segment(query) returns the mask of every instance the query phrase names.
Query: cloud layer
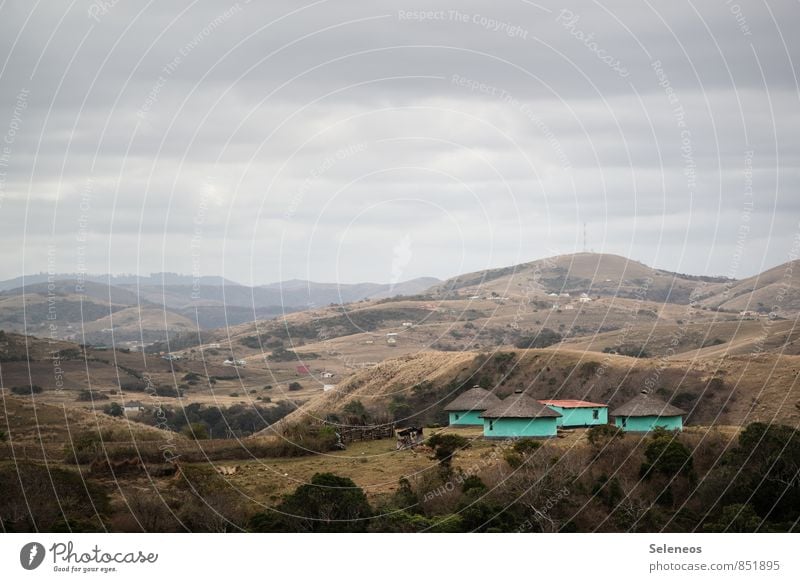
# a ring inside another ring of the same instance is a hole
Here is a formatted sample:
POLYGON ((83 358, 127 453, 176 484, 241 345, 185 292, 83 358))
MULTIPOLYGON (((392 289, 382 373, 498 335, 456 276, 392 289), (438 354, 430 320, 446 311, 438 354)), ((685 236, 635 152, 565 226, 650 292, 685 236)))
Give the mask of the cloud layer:
POLYGON ((512 0, 499 6, 484 2, 269 2, 146 4, 83 0, 67 8, 7 1, 0 12, 0 210, 3 277, 45 270, 50 249, 55 270, 103 272, 200 271, 254 284, 298 277, 343 282, 450 275, 583 249, 583 223, 591 250, 621 254, 675 271, 746 276, 787 260, 792 240, 798 234, 800 117, 796 37, 789 29, 800 13, 797 3, 585 2, 539 3, 512 0))

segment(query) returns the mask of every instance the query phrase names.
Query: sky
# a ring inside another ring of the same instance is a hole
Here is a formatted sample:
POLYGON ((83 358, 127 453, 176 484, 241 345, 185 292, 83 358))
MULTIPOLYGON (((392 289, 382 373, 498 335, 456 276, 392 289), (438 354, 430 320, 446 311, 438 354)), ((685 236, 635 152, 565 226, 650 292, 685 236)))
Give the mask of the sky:
POLYGON ((684 273, 746 277, 795 257, 800 239, 800 97, 796 1, 546 2, 395 1, 143 2, 104 0, 55 3, 11 1, 0 3, 0 279, 39 272, 139 273, 168 272, 222 276, 250 285, 296 278, 330 282, 396 282, 423 276, 445 277, 583 250, 623 255, 657 267, 684 273))

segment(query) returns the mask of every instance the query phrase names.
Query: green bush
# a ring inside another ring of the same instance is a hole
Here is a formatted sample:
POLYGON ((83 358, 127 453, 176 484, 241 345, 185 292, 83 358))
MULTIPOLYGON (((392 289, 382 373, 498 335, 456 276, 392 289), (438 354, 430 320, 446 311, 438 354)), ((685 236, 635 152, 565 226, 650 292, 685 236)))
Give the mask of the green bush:
POLYGON ((124 416, 124 409, 119 403, 113 402, 104 408, 104 412, 110 416, 115 417, 120 417, 124 416))
POLYGON ((351 479, 330 473, 317 473, 312 477, 311 482, 300 486, 291 494, 286 496, 275 511, 256 514, 250 521, 250 530, 258 532, 367 532, 368 519, 372 514, 372 510, 363 491, 351 479))
POLYGON ((195 422, 186 426, 181 432, 188 438, 196 440, 204 440, 209 438, 208 430, 205 424, 199 422, 195 422))
POLYGON ((681 474, 691 475, 693 471, 693 463, 690 449, 677 440, 676 435, 660 430, 654 433, 645 449, 646 462, 642 464, 640 473, 646 479, 655 473, 659 473, 671 478, 681 474))
POLYGON ((441 466, 448 468, 451 466, 452 456, 459 450, 469 448, 470 444, 469 440, 460 435, 439 433, 430 437, 427 441, 427 445, 433 449, 434 453, 434 458, 439 462, 441 466))

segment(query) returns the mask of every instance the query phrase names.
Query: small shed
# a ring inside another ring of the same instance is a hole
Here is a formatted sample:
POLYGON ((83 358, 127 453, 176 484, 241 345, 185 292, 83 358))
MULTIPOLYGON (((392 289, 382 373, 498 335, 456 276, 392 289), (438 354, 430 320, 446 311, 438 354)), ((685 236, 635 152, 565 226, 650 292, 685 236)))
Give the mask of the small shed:
POLYGON ((123 410, 125 415, 134 415, 142 413, 144 410, 143 404, 139 401, 131 401, 124 404, 123 410))
POLYGON ((397 441, 396 448, 399 450, 407 448, 412 448, 423 443, 425 439, 424 438, 423 427, 406 427, 395 430, 397 441))
POLYGON ((585 427, 608 424, 608 408, 606 404, 595 403, 586 401, 570 399, 554 400, 539 400, 539 402, 560 413, 562 417, 557 419, 557 425, 567 428, 572 427, 585 427))
POLYGON ((500 398, 485 389, 475 386, 460 395, 446 406, 445 410, 449 415, 449 425, 454 426, 483 426, 484 420, 480 417, 480 413, 485 411, 491 407, 501 403, 500 398))
POLYGON ((686 412, 659 399, 646 392, 642 392, 626 403, 612 411, 611 415, 615 418, 615 425, 627 432, 646 432, 661 428, 668 430, 682 430, 683 424, 683 417, 686 412))
POLYGON ((489 438, 549 437, 557 436, 557 419, 563 415, 521 392, 517 392, 485 411, 480 415, 484 422, 484 437, 489 438))

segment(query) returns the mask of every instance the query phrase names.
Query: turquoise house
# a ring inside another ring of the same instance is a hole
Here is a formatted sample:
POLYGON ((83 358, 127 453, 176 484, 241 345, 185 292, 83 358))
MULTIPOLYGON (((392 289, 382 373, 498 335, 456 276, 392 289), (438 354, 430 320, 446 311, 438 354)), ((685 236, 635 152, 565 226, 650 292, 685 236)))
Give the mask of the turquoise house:
POLYGON ((564 428, 575 427, 587 427, 599 425, 604 425, 608 423, 608 405, 578 400, 567 400, 539 400, 539 402, 560 413, 561 417, 557 419, 557 425, 564 428))
POLYGON ((561 414, 519 391, 510 396, 481 414, 484 428, 483 432, 485 438, 553 437, 557 434, 557 421, 561 414))
POLYGON ((613 411, 611 415, 615 418, 615 425, 627 432, 648 432, 660 428, 681 431, 683 427, 683 417, 687 413, 647 393, 643 392, 613 411))
POLYGON ((454 426, 482 426, 484 422, 480 414, 491 407, 501 402, 500 398, 487 390, 476 386, 460 395, 445 407, 445 411, 447 411, 449 416, 449 425, 454 426))

